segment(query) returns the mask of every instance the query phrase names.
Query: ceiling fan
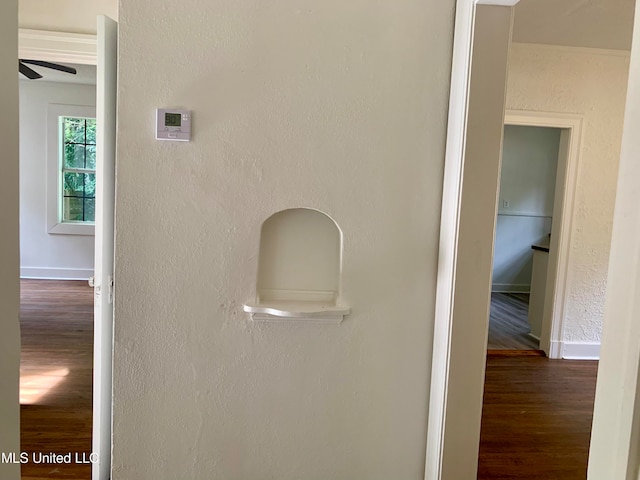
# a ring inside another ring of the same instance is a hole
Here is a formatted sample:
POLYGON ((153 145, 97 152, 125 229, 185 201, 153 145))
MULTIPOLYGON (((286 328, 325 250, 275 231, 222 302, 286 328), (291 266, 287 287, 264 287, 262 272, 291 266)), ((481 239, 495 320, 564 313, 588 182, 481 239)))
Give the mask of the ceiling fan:
POLYGON ((54 63, 44 61, 24 59, 19 59, 19 72, 23 75, 30 79, 38 79, 43 77, 39 73, 27 66, 27 64, 32 65, 48 68, 59 71, 75 75, 77 72, 75 68, 70 67, 54 63))

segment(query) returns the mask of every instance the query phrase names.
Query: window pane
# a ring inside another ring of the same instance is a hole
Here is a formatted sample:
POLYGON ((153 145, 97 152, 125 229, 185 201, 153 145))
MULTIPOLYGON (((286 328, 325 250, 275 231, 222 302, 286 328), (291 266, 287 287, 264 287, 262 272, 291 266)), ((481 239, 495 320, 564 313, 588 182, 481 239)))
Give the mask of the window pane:
POLYGON ((94 144, 95 146, 96 140, 96 120, 94 119, 86 119, 86 143, 89 144, 94 144))
POLYGON ((85 174, 80 173, 76 173, 64 172, 63 185, 64 196, 77 196, 81 197, 84 196, 84 178, 85 174))
MULTIPOLYGON (((69 144, 65 144, 64 150, 65 152, 64 164, 64 168, 85 168, 85 145, 69 144)), ((95 153, 94 155, 94 165, 95 163, 95 153)))
POLYGON ((95 193, 96 177, 94 173, 90 174, 83 174, 84 176, 84 181, 85 187, 84 196, 87 197, 94 197, 95 193))
POLYGON ((86 164, 85 168, 93 170, 97 169, 96 168, 96 146, 94 145, 87 145, 86 148, 86 164))
POLYGON ((62 222, 94 222, 95 215, 96 163, 96 150, 95 140, 96 119, 67 117, 62 117, 62 123, 63 131, 61 141, 63 146, 62 173, 63 190, 62 207, 62 222))
POLYGON ((95 220, 95 199, 93 198, 87 198, 84 200, 85 204, 84 221, 90 222, 94 222, 95 220))
POLYGON ((63 221, 83 221, 83 199, 76 197, 64 197, 63 200, 63 221))
POLYGON ((85 143, 85 118, 72 118, 64 117, 64 142, 85 143))

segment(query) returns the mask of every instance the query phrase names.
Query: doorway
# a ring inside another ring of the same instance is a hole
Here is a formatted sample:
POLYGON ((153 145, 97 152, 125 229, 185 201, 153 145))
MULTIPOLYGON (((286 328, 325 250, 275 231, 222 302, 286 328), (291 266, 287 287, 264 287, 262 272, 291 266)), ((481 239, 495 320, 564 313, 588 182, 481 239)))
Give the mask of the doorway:
MULTIPOLYGON (((547 150, 554 151, 557 147, 557 157, 555 169, 550 165, 552 156, 547 152, 548 158, 544 177, 540 176, 538 183, 545 184, 545 197, 534 200, 526 200, 526 204, 540 211, 542 218, 537 217, 537 227, 530 239, 546 229, 550 230, 545 238, 543 232, 535 246, 548 248, 548 252, 532 253, 537 256, 536 271, 531 272, 532 278, 535 272, 537 282, 532 283, 534 290, 534 301, 528 305, 527 314, 533 309, 534 334, 540 332, 538 343, 540 349, 550 358, 563 358, 563 335, 566 304, 567 277, 577 182, 577 175, 580 168, 583 118, 579 115, 542 112, 531 112, 506 110, 504 123, 509 127, 542 129, 529 131, 539 136, 547 134, 549 142, 547 150), (553 190, 548 189, 553 182, 553 190), (542 282, 544 288, 538 288, 542 282)), ((508 211, 513 212, 515 205, 500 193, 497 213, 508 211), (504 207, 505 200, 510 207, 504 207)), ((521 213, 538 215, 536 210, 528 211, 529 207, 525 207, 521 213)), ((528 172, 527 177, 531 180, 532 174, 528 172)), ((509 150, 513 145, 506 145, 509 150)))
MULTIPOLYGON (((506 124, 504 128, 502 156, 495 232, 488 340, 487 351, 524 351, 539 350, 541 336, 550 239, 553 222, 553 209, 558 161, 566 162, 566 158, 558 159, 561 130, 556 128, 506 124)), ((558 192, 564 194, 564 189, 558 192)))
MULTIPOLYGON (((43 78, 32 79, 22 76, 19 82, 20 138, 20 160, 21 332, 20 400, 21 422, 21 450, 29 455, 31 461, 22 464, 22 477, 45 478, 52 466, 36 462, 40 453, 72 451, 87 456, 91 453, 93 324, 93 294, 87 282, 94 269, 95 130, 96 66, 55 61, 55 64, 75 69, 75 74, 33 65, 29 67, 43 78)), ((59 466, 60 471, 70 478, 88 478, 91 466, 74 463, 59 466)))
MULTIPOLYGON (((574 323, 567 323, 568 314, 581 314, 575 302, 567 304, 568 293, 566 287, 568 278, 575 283, 575 261, 584 251, 575 251, 587 227, 593 239, 604 229, 594 228, 594 217, 607 215, 602 205, 611 199, 605 192, 615 192, 617 151, 624 113, 626 83, 628 72, 621 52, 593 51, 527 43, 518 46, 510 42, 509 77, 494 67, 484 89, 504 81, 505 86, 492 100, 495 105, 506 95, 507 110, 501 126, 511 117, 519 123, 562 128, 560 148, 565 150, 569 162, 564 172, 558 172, 557 184, 565 185, 564 202, 554 204, 554 224, 550 241, 549 264, 544 304, 545 316, 550 324, 541 334, 541 344, 551 357, 567 356, 565 333, 582 333, 574 323), (579 175, 584 181, 586 169, 591 169, 597 179, 587 193, 582 183, 577 195, 569 194, 579 175), (558 209, 579 214, 568 216, 561 229, 555 228, 558 209), (613 132, 612 141, 604 148, 602 132, 613 132), (582 155, 580 173, 575 161, 578 154, 582 155), (572 271, 568 272, 569 260, 567 252, 572 256, 572 271), (577 147, 584 139, 585 147, 577 147), (596 67, 607 63, 608 68, 596 67), (574 309, 567 313, 567 305, 574 309), (533 121, 540 116, 541 123, 533 121), (532 111, 553 113, 527 113, 532 111)), ((471 130, 479 125, 483 141, 496 141, 497 134, 491 129, 499 124, 494 115, 489 121, 486 107, 480 110, 477 124, 466 123, 474 112, 474 98, 486 98, 486 93, 474 97, 470 57, 482 26, 477 23, 476 15, 482 8, 475 3, 459 1, 457 15, 456 43, 452 85, 448 150, 455 159, 446 162, 443 208, 441 262, 435 334, 429 440, 440 452, 427 452, 428 478, 440 478, 442 472, 461 478, 472 478, 477 468, 475 428, 479 430, 486 350, 483 328, 484 305, 470 296, 486 285, 483 273, 492 238, 481 227, 469 230, 470 219, 464 217, 465 195, 471 185, 482 191, 486 226, 495 216, 496 196, 496 188, 489 181, 479 184, 480 175, 468 175, 467 168, 479 167, 468 162, 469 139, 479 136, 471 130)), ((603 297, 601 289, 579 298, 589 300, 603 297)), ((583 343, 571 346, 587 351, 592 345, 583 343)), ((473 53, 474 70, 482 63, 473 53)), ((473 221, 483 214, 474 211, 473 221)), ((505 10, 514 2, 503 2, 505 10)), ((482 163, 483 157, 478 157, 476 163, 482 163)), ((495 47, 491 52, 502 53, 495 47)), ((598 250, 596 244, 589 252, 598 250)), ((598 273, 607 271, 598 267, 598 273)), ((466 201, 473 206, 479 203, 466 201)))
MULTIPOLYGON (((93 159, 95 173, 80 171, 77 165, 72 165, 70 175, 82 175, 82 202, 88 201, 84 193, 95 188, 95 198, 91 198, 88 206, 83 205, 82 212, 94 212, 95 235, 95 247, 89 253, 95 269, 92 291, 85 282, 74 286, 83 290, 75 297, 84 298, 84 307, 89 302, 92 312, 85 314, 94 319, 88 357, 83 364, 90 364, 93 359, 93 381, 87 381, 90 394, 83 394, 93 405, 83 406, 84 420, 81 426, 74 424, 84 432, 88 431, 89 448, 83 444, 82 451, 72 448, 72 464, 82 463, 87 471, 82 473, 82 478, 87 478, 89 470, 93 479, 101 480, 110 478, 111 457, 111 372, 112 350, 113 294, 113 244, 115 161, 116 64, 117 23, 99 14, 97 35, 90 35, 26 31, 20 31, 20 58, 32 58, 40 54, 43 60, 61 63, 74 59, 89 64, 97 65, 93 90, 95 110, 95 127, 89 127, 84 119, 83 142, 73 140, 69 144, 71 150, 81 148, 83 161, 90 155, 93 159), (91 186, 87 188, 87 179, 91 180, 91 186)), ((94 228, 90 225, 71 225, 59 220, 57 228, 61 226, 65 232, 51 231, 47 233, 65 233, 70 227, 94 228)), ((61 385, 69 374, 63 369, 59 369, 56 381, 61 385)), ((67 173, 54 171, 54 189, 56 189, 56 178, 63 179, 67 173)), ((57 135, 58 129, 55 124, 48 132, 57 135)), ((66 153, 67 147, 66 142, 62 149, 66 153)), ((91 116, 83 113, 82 118, 91 116)), ((59 121, 56 113, 55 123, 59 121)), ((52 109, 57 112, 57 106, 52 109)))

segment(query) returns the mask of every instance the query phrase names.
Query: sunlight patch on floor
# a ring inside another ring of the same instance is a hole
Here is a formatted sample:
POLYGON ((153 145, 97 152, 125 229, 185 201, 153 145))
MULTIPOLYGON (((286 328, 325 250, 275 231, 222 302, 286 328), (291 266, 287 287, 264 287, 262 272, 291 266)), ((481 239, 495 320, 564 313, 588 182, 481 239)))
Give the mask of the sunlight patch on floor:
POLYGON ((69 369, 65 367, 60 369, 46 371, 36 374, 21 375, 20 380, 20 404, 27 405, 36 404, 67 377, 69 373, 69 369))

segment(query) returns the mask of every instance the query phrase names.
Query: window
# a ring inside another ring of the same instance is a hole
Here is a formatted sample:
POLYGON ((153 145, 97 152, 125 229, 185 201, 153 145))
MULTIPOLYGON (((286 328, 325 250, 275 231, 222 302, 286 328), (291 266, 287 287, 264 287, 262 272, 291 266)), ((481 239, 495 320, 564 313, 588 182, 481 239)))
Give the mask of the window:
POLYGON ((95 222, 95 169, 96 155, 95 134, 96 120, 90 118, 60 117, 60 132, 62 147, 62 162, 62 202, 61 213, 63 222, 95 222))
POLYGON ((49 105, 47 121, 47 174, 48 180, 47 203, 47 229, 50 234, 94 235, 96 174, 96 131, 95 108, 86 106, 49 105))

